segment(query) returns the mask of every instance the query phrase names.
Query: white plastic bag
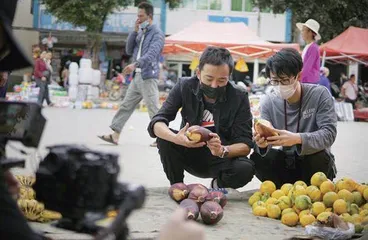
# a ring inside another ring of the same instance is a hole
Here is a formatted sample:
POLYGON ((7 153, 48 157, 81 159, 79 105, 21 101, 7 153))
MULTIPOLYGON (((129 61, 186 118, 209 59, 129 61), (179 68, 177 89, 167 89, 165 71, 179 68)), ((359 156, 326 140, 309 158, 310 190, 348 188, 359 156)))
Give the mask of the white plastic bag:
POLYGON ((355 228, 353 224, 349 223, 348 222, 349 229, 347 230, 342 230, 338 228, 324 227, 319 226, 307 225, 305 228, 307 234, 312 236, 316 236, 321 238, 323 239, 340 240, 344 240, 351 239, 352 237, 355 233, 355 228))

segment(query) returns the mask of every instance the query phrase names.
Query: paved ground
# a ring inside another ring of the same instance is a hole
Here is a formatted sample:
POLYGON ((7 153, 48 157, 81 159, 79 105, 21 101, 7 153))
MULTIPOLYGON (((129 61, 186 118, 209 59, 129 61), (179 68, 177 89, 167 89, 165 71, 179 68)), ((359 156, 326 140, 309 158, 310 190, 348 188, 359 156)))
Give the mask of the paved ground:
MULTIPOLYGON (((48 121, 42 140, 40 151, 41 155, 45 154, 45 146, 68 143, 73 144, 84 144, 94 149, 98 149, 106 151, 119 153, 122 169, 121 180, 142 184, 148 188, 161 187, 168 187, 168 182, 163 171, 156 148, 148 147, 153 140, 149 136, 146 130, 149 121, 148 114, 136 111, 128 122, 123 132, 118 146, 114 146, 106 144, 99 140, 96 136, 100 134, 109 133, 109 124, 116 111, 108 110, 80 110, 49 108, 44 108, 44 114, 48 121)), ((335 143, 332 149, 336 157, 336 162, 338 170, 338 178, 346 176, 351 177, 360 182, 368 182, 367 146, 368 123, 343 122, 339 122, 338 127, 338 135, 335 143)), ((202 183, 208 185, 211 179, 199 179, 187 174, 185 180, 188 183, 202 183)), ((240 190, 245 190, 254 189, 259 187, 259 182, 255 177, 252 182, 240 190)), ((178 118, 173 122, 172 127, 178 128, 181 120, 178 118)), ((139 221, 133 221, 133 227, 136 231, 140 231, 138 227, 139 221)), ((162 217, 168 215, 167 210, 163 216, 155 218, 164 221, 162 217)), ((142 219, 147 218, 147 214, 137 218, 142 219)), ((231 237, 226 239, 239 239, 240 237, 233 238, 231 237)), ((149 206, 154 207, 151 200, 149 206)), ((246 227, 244 232, 249 232, 246 227)), ((159 229, 155 226, 154 231, 159 229)))
MULTIPOLYGON (((45 153, 44 148, 49 145, 71 143, 80 144, 84 144, 94 149, 100 149, 106 151, 119 153, 122 169, 121 179, 145 185, 147 187, 160 187, 167 186, 168 182, 163 172, 157 149, 148 145, 154 141, 149 136, 146 129, 149 121, 148 113, 136 111, 127 123, 122 133, 119 146, 115 146, 104 143, 96 137, 98 134, 110 133, 109 125, 116 111, 108 110, 81 110, 48 108, 44 108, 44 114, 48 120, 41 144, 41 153, 45 153)), ((335 155, 338 172, 338 177, 349 176, 361 182, 368 181, 368 166, 367 162, 368 146, 368 123, 362 122, 338 122, 338 135, 332 150, 335 155)), ((198 179, 187 174, 185 181, 190 182, 197 182, 208 184, 211 179, 198 179)), ((253 178, 253 181, 242 189, 253 189, 258 187, 259 181, 253 178)), ((170 126, 177 129, 180 124, 180 115, 170 126)))

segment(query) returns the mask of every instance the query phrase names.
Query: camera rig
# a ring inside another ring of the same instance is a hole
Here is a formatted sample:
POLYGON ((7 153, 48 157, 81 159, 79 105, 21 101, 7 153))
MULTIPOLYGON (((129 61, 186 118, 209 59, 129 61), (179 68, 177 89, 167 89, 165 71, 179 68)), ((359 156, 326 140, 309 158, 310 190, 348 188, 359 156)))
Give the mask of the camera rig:
MULTIPOLYGON (((129 232, 126 222, 127 218, 133 210, 141 208, 145 200, 146 193, 144 187, 126 183, 119 183, 117 179, 120 172, 117 155, 92 150, 83 146, 67 145, 48 146, 49 153, 40 164, 36 174, 36 182, 34 186, 37 197, 48 209, 60 212, 63 217, 56 226, 80 232, 93 234, 97 240, 108 239, 116 239, 123 240, 127 238, 129 232), (116 209, 118 214, 110 226, 105 228, 99 227, 96 222, 106 217, 107 210, 116 209)), ((21 142, 24 146, 38 148, 47 119, 42 115, 40 104, 30 102, 14 102, 0 101, 0 167, 4 170, 14 167, 25 167, 25 159, 15 159, 7 158, 5 154, 5 147, 9 140, 21 142)))

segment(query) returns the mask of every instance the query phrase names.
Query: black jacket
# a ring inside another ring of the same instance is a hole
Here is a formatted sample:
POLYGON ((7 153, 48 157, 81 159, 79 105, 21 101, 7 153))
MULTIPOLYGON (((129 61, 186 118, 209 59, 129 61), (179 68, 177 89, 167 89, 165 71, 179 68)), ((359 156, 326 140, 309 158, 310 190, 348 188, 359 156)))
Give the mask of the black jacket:
MULTIPOLYGON (((216 132, 221 138, 222 144, 227 145, 238 143, 245 143, 251 148, 253 147, 252 134, 252 114, 251 114, 249 101, 247 93, 237 88, 232 83, 228 82, 226 89, 226 95, 215 103, 213 111, 216 132)), ((182 118, 181 129, 188 122, 190 126, 195 125, 201 125, 204 110, 203 95, 200 86, 200 80, 196 77, 189 78, 181 78, 171 91, 163 105, 156 115, 152 119, 148 127, 148 131, 151 137, 156 137, 153 130, 153 127, 156 122, 163 122, 168 125, 176 116, 179 109, 182 108, 181 112, 182 118)))

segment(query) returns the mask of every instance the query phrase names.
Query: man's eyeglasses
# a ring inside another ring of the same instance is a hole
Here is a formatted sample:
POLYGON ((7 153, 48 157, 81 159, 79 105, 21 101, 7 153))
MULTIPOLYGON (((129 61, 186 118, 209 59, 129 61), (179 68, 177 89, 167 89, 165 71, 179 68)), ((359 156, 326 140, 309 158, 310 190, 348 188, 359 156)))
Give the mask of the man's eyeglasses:
POLYGON ((284 85, 289 85, 293 82, 292 80, 296 78, 294 77, 295 78, 281 79, 272 79, 268 78, 267 80, 270 85, 274 86, 281 85, 279 84, 284 85))

